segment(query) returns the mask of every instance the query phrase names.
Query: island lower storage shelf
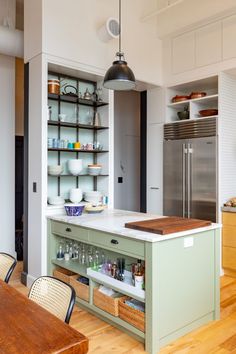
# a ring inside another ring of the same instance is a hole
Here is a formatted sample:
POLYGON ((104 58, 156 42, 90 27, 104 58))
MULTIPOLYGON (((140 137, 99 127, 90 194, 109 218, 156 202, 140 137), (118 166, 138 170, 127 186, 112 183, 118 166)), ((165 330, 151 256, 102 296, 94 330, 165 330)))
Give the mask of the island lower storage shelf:
MULTIPOLYGON (((48 274, 53 274, 54 268, 61 267, 89 279, 89 287, 86 300, 77 296, 77 302, 79 306, 117 327, 124 330, 145 343, 145 350, 151 354, 155 354, 164 346, 181 336, 211 321, 219 318, 219 295, 220 253, 220 232, 219 227, 212 228, 208 227, 175 235, 159 237, 155 236, 155 241, 150 237, 142 237, 142 233, 133 234, 128 232, 125 236, 125 229, 120 232, 102 231, 99 221, 96 227, 90 228, 91 216, 87 225, 83 218, 83 226, 78 225, 79 217, 74 219, 78 222, 67 223, 66 217, 50 217, 55 220, 48 220, 48 274), (104 248, 108 252, 114 252, 119 256, 124 257, 131 262, 140 258, 145 262, 145 291, 139 291, 134 287, 110 278, 103 274, 99 274, 96 270, 90 269, 74 260, 67 261, 55 260, 58 244, 62 238, 81 242, 99 248, 104 248), (120 317, 116 302, 114 312, 107 307, 107 311, 94 304, 94 292, 100 285, 104 285, 118 292, 123 296, 129 297, 145 303, 145 313, 139 316, 135 314, 129 323, 129 314, 120 317), (119 240, 117 244, 110 242, 115 239, 119 240), (72 231, 66 234, 67 229, 72 231)), ((109 211, 106 211, 108 215, 106 220, 109 225, 109 211)), ((95 216, 93 220, 99 220, 99 216, 95 216)))

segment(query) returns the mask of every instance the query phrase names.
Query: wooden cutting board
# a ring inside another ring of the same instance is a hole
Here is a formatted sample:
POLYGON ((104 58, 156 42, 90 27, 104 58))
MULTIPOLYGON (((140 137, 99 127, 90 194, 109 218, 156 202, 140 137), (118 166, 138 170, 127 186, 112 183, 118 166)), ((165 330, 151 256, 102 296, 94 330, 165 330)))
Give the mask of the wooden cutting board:
POLYGON ((148 232, 163 235, 194 229, 209 226, 211 225, 211 221, 202 220, 196 219, 189 219, 178 217, 165 217, 163 218, 153 219, 149 220, 134 222, 126 223, 124 227, 128 228, 148 232))

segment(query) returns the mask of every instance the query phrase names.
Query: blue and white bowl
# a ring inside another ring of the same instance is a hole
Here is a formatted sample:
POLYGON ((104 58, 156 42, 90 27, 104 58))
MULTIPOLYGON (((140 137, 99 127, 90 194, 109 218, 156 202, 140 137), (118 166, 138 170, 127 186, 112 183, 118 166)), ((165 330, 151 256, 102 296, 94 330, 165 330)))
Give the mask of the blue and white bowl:
POLYGON ((70 204, 66 204, 64 205, 67 216, 78 216, 82 215, 83 210, 85 206, 86 205, 70 204))

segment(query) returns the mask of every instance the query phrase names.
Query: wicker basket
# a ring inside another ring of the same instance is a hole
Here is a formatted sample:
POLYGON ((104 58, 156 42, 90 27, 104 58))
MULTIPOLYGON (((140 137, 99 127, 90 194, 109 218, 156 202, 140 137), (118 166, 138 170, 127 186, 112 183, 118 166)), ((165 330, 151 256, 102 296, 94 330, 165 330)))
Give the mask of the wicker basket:
POLYGON ((94 305, 107 312, 117 317, 119 316, 119 308, 118 303, 121 298, 123 298, 124 297, 115 298, 106 295, 99 291, 98 288, 95 288, 93 294, 93 301, 94 305))
POLYGON ((64 268, 57 267, 59 268, 54 269, 53 274, 54 277, 63 281, 69 284, 70 284, 70 281, 71 277, 76 275, 77 274, 64 268))
POLYGON ((78 281, 79 275, 75 275, 75 276, 70 277, 70 282, 71 286, 75 289, 77 297, 78 297, 88 302, 89 302, 89 286, 78 281))
POLYGON ((124 297, 119 299, 119 317, 123 320, 129 323, 143 332, 145 332, 145 313, 141 311, 135 309, 125 304, 125 300, 131 299, 128 297, 124 297))

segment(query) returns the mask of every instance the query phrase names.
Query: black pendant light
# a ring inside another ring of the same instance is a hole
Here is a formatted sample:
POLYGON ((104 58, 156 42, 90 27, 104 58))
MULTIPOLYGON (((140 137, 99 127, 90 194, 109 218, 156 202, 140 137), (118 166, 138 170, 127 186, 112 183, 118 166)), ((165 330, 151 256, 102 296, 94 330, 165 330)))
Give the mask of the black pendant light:
POLYGON ((116 54, 117 59, 113 62, 113 64, 108 70, 105 75, 104 80, 103 86, 108 89, 119 91, 131 90, 135 88, 136 84, 135 81, 135 77, 132 70, 128 67, 127 63, 124 58, 124 54, 121 50, 121 0, 119 0, 119 25, 120 29, 119 34, 119 50, 116 54))

